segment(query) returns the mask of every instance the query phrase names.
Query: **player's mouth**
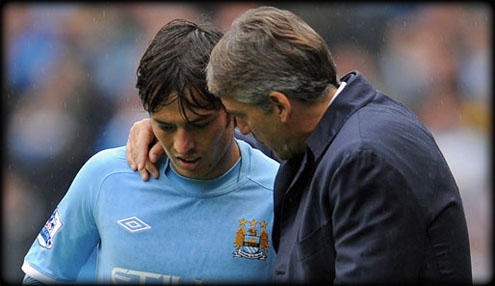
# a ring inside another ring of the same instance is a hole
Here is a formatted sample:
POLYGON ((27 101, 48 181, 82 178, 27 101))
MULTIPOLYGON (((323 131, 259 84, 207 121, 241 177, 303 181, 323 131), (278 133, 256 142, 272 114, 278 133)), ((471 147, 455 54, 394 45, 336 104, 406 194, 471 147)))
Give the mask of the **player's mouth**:
POLYGON ((200 157, 196 158, 190 158, 176 157, 176 160, 179 166, 182 168, 190 170, 194 170, 195 169, 199 166, 201 158, 200 157))

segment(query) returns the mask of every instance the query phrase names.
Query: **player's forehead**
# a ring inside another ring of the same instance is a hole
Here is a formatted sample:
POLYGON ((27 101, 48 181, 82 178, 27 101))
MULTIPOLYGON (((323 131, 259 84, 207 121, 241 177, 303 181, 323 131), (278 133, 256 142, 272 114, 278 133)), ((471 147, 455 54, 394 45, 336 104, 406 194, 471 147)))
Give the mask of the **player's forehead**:
POLYGON ((220 110, 213 110, 199 107, 193 108, 186 106, 181 106, 179 100, 177 99, 167 105, 163 106, 156 111, 150 114, 151 118, 158 122, 178 124, 192 123, 216 117, 220 110))
POLYGON ((171 105, 175 107, 179 106, 178 107, 181 112, 190 119, 200 117, 207 117, 218 113, 220 101, 211 95, 206 95, 205 92, 201 92, 194 88, 186 88, 179 92, 172 90, 167 97, 167 100, 163 103, 162 108, 166 107, 171 105))

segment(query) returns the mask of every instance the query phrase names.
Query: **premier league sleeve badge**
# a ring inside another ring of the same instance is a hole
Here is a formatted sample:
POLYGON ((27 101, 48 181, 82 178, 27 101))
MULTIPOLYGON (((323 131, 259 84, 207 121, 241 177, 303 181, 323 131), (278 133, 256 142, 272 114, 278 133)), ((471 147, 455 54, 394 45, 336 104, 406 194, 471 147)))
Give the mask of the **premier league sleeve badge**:
POLYGON ((38 241, 40 245, 41 246, 48 249, 51 249, 53 245, 53 239, 57 232, 59 231, 63 224, 61 220, 60 215, 57 208, 52 214, 40 232, 37 238, 38 241))

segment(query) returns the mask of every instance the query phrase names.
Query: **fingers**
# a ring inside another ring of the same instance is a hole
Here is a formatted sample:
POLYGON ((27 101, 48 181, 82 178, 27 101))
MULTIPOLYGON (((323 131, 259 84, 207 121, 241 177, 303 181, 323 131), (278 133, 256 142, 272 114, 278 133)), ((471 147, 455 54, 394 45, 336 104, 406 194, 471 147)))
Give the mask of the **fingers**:
POLYGON ((136 146, 135 150, 133 149, 135 156, 135 160, 139 167, 143 168, 146 166, 146 162, 148 158, 149 145, 153 142, 154 136, 151 125, 151 120, 147 119, 142 119, 136 127, 137 131, 134 135, 131 132, 130 136, 136 135, 131 142, 132 145, 133 141, 135 146, 136 146))
POLYGON ((139 152, 139 135, 140 131, 143 127, 143 120, 134 123, 131 128, 129 132, 129 134, 126 146, 126 157, 127 161, 131 168, 135 171, 139 169, 137 158, 137 152, 139 152))
POLYGON ((143 167, 139 166, 138 165, 138 170, 141 176, 143 181, 148 181, 149 179, 149 175, 147 169, 143 167), (139 168, 140 167, 142 168, 139 168))
POLYGON ((149 160, 146 161, 146 165, 145 167, 148 172, 152 174, 155 179, 159 179, 159 172, 156 166, 154 165, 158 160, 164 153, 164 151, 162 145, 158 142, 156 142, 150 150, 149 155, 149 160))
POLYGON ((138 170, 144 182, 150 179, 150 174, 157 179, 159 178, 159 171, 153 163, 157 163, 158 159, 165 153, 162 147, 157 141, 150 150, 149 147, 152 144, 155 138, 151 125, 151 119, 147 118, 134 123, 130 130, 126 150, 126 159, 131 168, 135 171, 138 170))
POLYGON ((156 163, 160 157, 164 155, 164 150, 162 146, 159 142, 156 142, 152 148, 150 150, 149 155, 149 159, 152 163, 156 163))
POLYGON ((155 179, 158 179, 159 177, 159 171, 157 167, 149 160, 147 160, 144 166, 145 167, 138 168, 140 174, 143 180, 144 181, 148 181, 150 177, 149 176, 150 173, 155 179))
POLYGON ((146 165, 145 167, 148 172, 156 179, 160 178, 159 177, 159 171, 157 167, 150 161, 147 161, 146 165))
POLYGON ((136 171, 137 169, 137 165, 133 157, 132 156, 132 147, 130 143, 129 138, 126 145, 126 158, 129 165, 133 171, 136 171))

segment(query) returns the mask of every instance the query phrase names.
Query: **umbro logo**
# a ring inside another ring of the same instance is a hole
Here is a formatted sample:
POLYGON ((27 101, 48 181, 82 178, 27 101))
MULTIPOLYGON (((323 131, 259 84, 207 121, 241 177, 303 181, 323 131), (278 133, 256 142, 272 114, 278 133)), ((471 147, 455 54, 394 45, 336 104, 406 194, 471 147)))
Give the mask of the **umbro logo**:
POLYGON ((119 220, 117 222, 127 230, 131 232, 135 232, 142 231, 147 229, 151 229, 151 226, 150 226, 140 219, 138 217, 134 216, 135 217, 131 217, 119 220))

